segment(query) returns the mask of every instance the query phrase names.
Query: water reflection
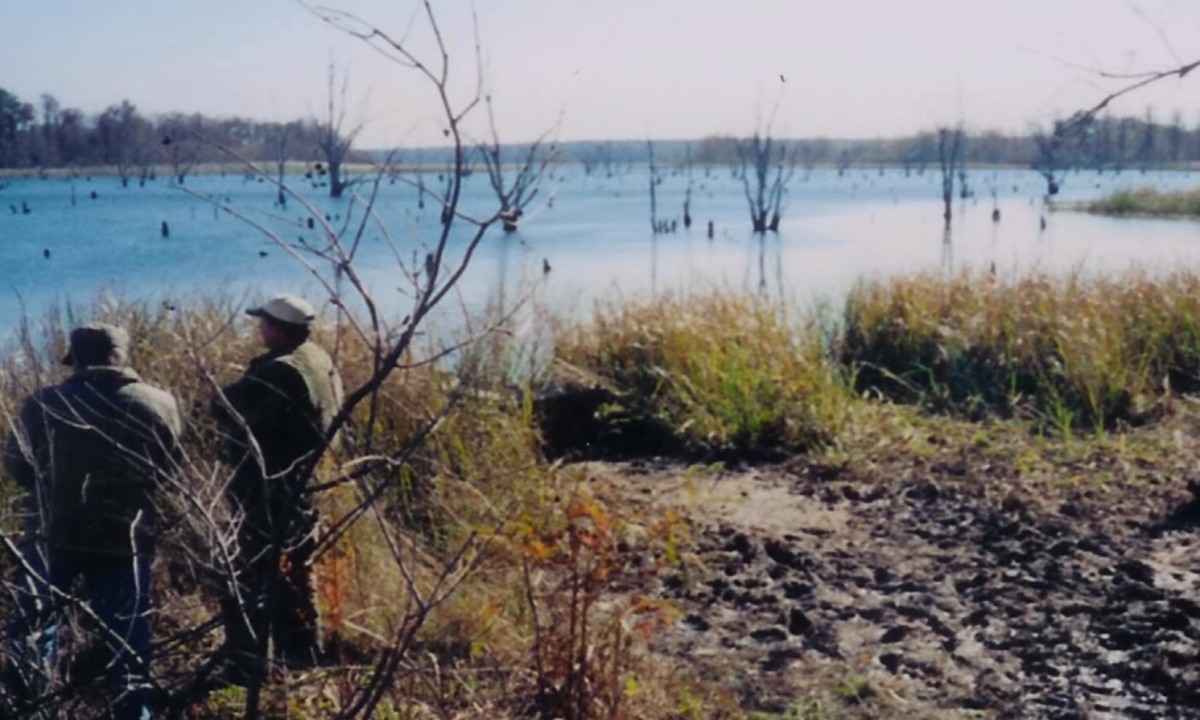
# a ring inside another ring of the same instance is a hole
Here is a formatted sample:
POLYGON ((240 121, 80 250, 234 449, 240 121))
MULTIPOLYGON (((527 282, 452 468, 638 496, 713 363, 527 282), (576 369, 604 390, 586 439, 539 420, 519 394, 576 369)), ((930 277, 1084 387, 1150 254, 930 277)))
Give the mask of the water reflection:
POLYGON ((651 234, 650 249, 651 247, 650 274, 650 287, 652 295, 657 295, 658 291, 658 262, 659 234, 655 232, 651 234))
POLYGON ((954 260, 952 236, 952 227, 948 224, 943 228, 942 235, 941 268, 944 275, 949 276, 954 275, 954 260))
POLYGON ((761 297, 768 298, 773 296, 777 299, 785 299, 787 294, 783 264, 783 236, 778 233, 755 234, 753 241, 756 253, 748 259, 747 270, 743 281, 746 288, 752 287, 761 297), (752 282, 751 276, 757 279, 752 282))
POLYGON ((508 306, 508 292, 512 249, 512 245, 519 241, 514 233, 505 233, 499 243, 500 248, 496 262, 497 278, 493 294, 497 299, 498 308, 503 313, 508 306))

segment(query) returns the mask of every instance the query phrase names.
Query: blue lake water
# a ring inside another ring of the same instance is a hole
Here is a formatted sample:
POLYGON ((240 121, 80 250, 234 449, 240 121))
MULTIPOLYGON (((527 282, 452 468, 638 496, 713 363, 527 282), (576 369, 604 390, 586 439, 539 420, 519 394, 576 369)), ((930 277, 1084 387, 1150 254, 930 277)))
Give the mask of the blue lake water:
MULTIPOLYGON (((975 169, 968 173, 974 198, 955 201, 955 220, 948 243, 942 229, 939 174, 870 169, 798 171, 789 188, 781 232, 757 237, 750 230, 742 183, 726 168, 667 174, 657 188, 659 217, 680 221, 676 233, 653 235, 650 230, 647 171, 635 168, 608 178, 562 166, 547 177, 519 232, 508 236, 495 229, 484 239, 452 304, 475 311, 503 292, 509 300, 532 290, 540 304, 558 309, 585 309, 592 299, 719 287, 776 293, 799 302, 837 297, 858 279, 924 270, 996 266, 998 271, 1120 270, 1132 264, 1161 269, 1200 261, 1200 224, 1194 221, 1103 218, 1068 212, 1045 213, 1041 178, 1031 171, 975 169), (693 226, 682 228, 682 206, 690 182, 693 226), (993 192, 1002 221, 992 222, 993 192), (706 239, 706 224, 712 220, 716 237, 706 239), (552 270, 543 277, 543 260, 552 270)), ((13 180, 0 193, 0 334, 10 333, 23 312, 35 318, 55 303, 86 309, 103 294, 130 300, 172 302, 216 292, 247 301, 280 290, 300 290, 319 302, 323 292, 302 265, 245 220, 226 214, 205 198, 225 204, 268 228, 289 243, 315 234, 306 227, 307 210, 293 200, 285 211, 274 206, 274 187, 237 175, 188 177, 187 193, 163 179, 122 189, 117 178, 13 180), (164 220, 171 235, 160 236, 164 220)), ((419 210, 415 188, 398 183, 382 185, 376 208, 383 231, 373 223, 364 234, 356 265, 383 308, 399 317, 412 302, 395 258, 420 259, 437 236, 439 207, 430 200, 419 210)), ((1200 173, 1127 171, 1121 174, 1071 173, 1063 183, 1060 201, 1087 199, 1124 187, 1188 188, 1200 186, 1200 173)), ((346 199, 333 201, 298 177, 289 179, 335 226, 359 212, 346 199)), ((486 176, 469 177, 463 208, 483 214, 491 208, 486 176)), ((463 224, 451 248, 460 251, 469 228, 463 224)), ((312 261, 331 278, 327 264, 312 261)))

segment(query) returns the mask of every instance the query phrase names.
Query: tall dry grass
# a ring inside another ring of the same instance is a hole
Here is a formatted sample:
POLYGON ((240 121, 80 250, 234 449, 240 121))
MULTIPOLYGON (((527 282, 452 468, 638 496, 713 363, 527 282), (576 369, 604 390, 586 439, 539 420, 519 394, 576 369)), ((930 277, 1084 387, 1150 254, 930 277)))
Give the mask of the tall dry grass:
POLYGON ((815 318, 795 321, 779 303, 729 292, 716 292, 704 295, 669 295, 646 301, 612 302, 598 306, 593 319, 561 329, 555 355, 558 360, 585 371, 615 392, 624 411, 611 417, 611 431, 620 432, 622 422, 632 427, 629 433, 647 437, 645 427, 658 428, 658 454, 668 454, 674 444, 689 453, 767 456, 799 452, 833 442, 839 433, 849 400, 840 371, 827 356, 825 344, 815 318))
POLYGON ((929 274, 857 285, 846 301, 839 355, 842 362, 853 368, 859 389, 974 416, 990 414, 1026 416, 1063 429, 1110 427, 1120 422, 1140 422, 1158 410, 1173 391, 1193 391, 1200 387, 1200 274, 1182 269, 1160 277, 1138 271, 1098 276, 1076 272, 1060 278, 1039 272, 1011 279, 984 273, 962 273, 950 278, 929 274))

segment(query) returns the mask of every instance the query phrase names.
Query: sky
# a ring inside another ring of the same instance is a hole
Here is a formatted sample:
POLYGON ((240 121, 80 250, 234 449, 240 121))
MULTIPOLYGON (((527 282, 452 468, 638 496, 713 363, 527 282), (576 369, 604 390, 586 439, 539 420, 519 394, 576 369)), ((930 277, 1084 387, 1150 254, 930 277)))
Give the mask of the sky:
MULTIPOLYGON (((475 0, 480 49, 477 54, 471 3, 465 0, 432 0, 449 55, 450 101, 460 108, 479 88, 493 99, 495 124, 502 141, 526 142, 548 131, 561 140, 688 139, 717 134, 745 135, 767 125, 778 136, 851 138, 899 136, 961 121, 970 129, 1020 132, 1095 103, 1116 85, 1096 73, 1161 69, 1200 58, 1200 0, 475 0)), ((335 95, 345 99, 347 127, 362 122, 361 148, 439 144, 445 124, 434 87, 411 68, 402 67, 290 0, 0 0, 0 87, 34 104, 43 92, 91 114, 127 98, 146 114, 181 112, 282 120, 316 116, 326 107, 330 63, 337 67, 335 95)), ((405 41, 428 66, 439 60, 419 3, 412 0, 321 0, 405 41)), ((1200 123, 1199 72, 1182 80, 1169 79, 1115 104, 1115 113, 1143 116, 1149 106, 1160 121, 1181 113, 1188 128, 1200 123)), ((476 139, 488 133, 486 106, 470 113, 464 127, 476 139)))

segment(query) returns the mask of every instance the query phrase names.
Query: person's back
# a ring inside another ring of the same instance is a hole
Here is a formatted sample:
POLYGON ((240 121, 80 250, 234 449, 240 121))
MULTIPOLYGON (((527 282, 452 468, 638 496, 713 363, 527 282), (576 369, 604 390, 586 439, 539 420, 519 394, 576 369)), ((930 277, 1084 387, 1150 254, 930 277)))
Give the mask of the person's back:
MULTIPOLYGON (((253 359, 244 377, 222 391, 232 411, 240 415, 262 452, 265 466, 260 476, 274 476, 294 467, 297 461, 323 446, 325 432, 340 402, 341 386, 329 355, 315 343, 307 340, 297 344, 287 344, 253 359)), ((218 400, 213 406, 229 441, 228 458, 237 464, 250 449, 250 445, 233 417, 218 400)), ((252 459, 243 469, 251 470, 252 459)))
POLYGON ((124 366, 129 338, 123 329, 102 323, 78 327, 70 334, 71 349, 64 362, 75 369, 65 382, 37 391, 26 400, 5 446, 4 465, 10 476, 28 491, 33 514, 27 520, 23 551, 30 576, 23 579, 17 612, 10 618, 5 639, 5 684, 15 696, 37 691, 37 679, 55 653, 54 603, 44 602, 58 593, 70 592, 76 577, 82 575, 94 616, 108 628, 101 631, 108 644, 118 699, 113 709, 117 718, 138 718, 147 712, 146 681, 149 670, 149 601, 150 567, 154 546, 155 490, 174 468, 181 422, 174 397, 141 381, 136 373, 124 366), (36 640, 37 652, 31 654, 30 639, 36 640))
POLYGON ((38 508, 42 527, 54 549, 131 554, 131 531, 141 538, 150 532, 155 515, 154 492, 165 468, 169 467, 181 424, 174 397, 141 381, 131 369, 104 366, 84 368, 60 385, 43 389, 26 400, 19 422, 29 459, 8 453, 6 459, 14 475, 41 489, 45 498, 38 508))

